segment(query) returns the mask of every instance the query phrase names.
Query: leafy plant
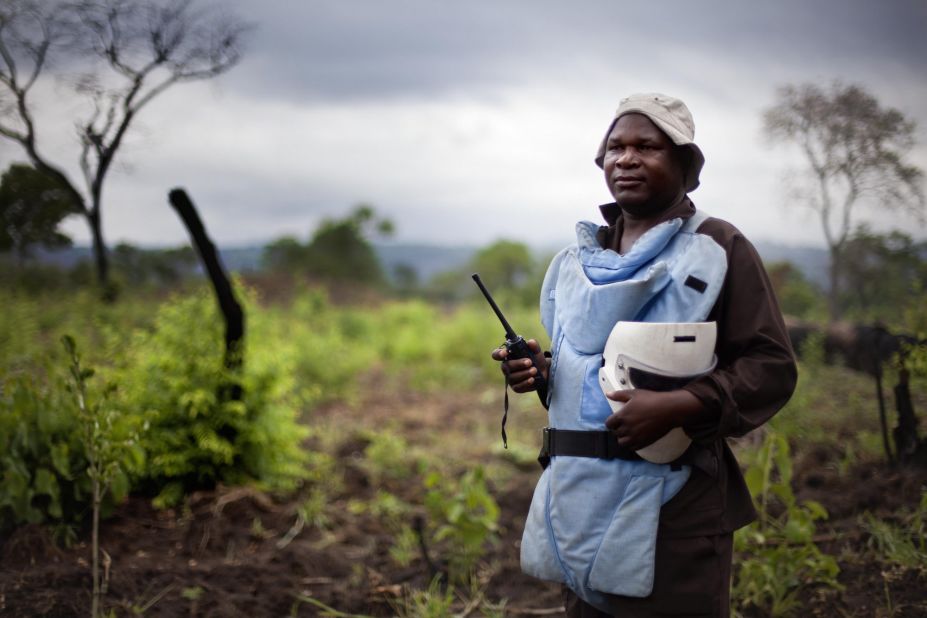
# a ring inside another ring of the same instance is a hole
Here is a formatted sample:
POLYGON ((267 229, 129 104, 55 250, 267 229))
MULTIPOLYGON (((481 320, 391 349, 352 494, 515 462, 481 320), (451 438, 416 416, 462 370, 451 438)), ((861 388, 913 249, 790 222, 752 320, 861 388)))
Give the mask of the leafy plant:
POLYGON ((368 510, 372 515, 381 519, 391 526, 400 524, 404 520, 411 510, 410 506, 396 495, 386 491, 380 490, 369 503, 368 510))
POLYGON ((167 302, 160 307, 151 328, 135 332, 116 372, 120 383, 119 402, 124 409, 131 409, 144 416, 150 427, 142 441, 149 458, 142 485, 158 492, 154 504, 163 507, 176 503, 189 489, 213 486, 220 482, 233 486, 256 480, 273 489, 286 490, 295 488, 306 475, 307 456, 300 443, 308 432, 298 422, 277 377, 284 371, 267 353, 254 353, 250 343, 245 353, 246 362, 240 379, 244 393, 240 402, 221 395, 230 378, 223 368, 220 323, 213 302, 204 292, 167 302))
POLYGON ((487 489, 483 468, 478 466, 466 472, 456 483, 438 472, 431 472, 425 479, 426 494, 425 505, 431 520, 436 526, 434 541, 446 543, 449 560, 449 570, 452 581, 465 581, 482 555, 485 545, 497 541, 499 507, 487 489))
MULTIPOLYGON (((56 367, 50 365, 43 375, 38 372, 31 374, 13 373, 0 383, 0 523, 0 529, 24 523, 52 523, 55 539, 68 544, 76 539, 75 531, 93 504, 93 482, 88 470, 91 465, 88 448, 89 437, 82 432, 88 422, 81 414, 75 397, 69 392, 67 382, 56 367)), ((144 452, 132 435, 137 426, 131 419, 120 415, 118 419, 113 418, 114 411, 109 406, 102 412, 113 425, 108 428, 118 461, 110 461, 109 492, 102 496, 100 506, 103 513, 128 494, 131 474, 141 469, 144 462, 144 452)), ((103 393, 91 389, 90 397, 103 399, 103 393)))
POLYGON ((72 402, 61 399, 61 391, 37 383, 34 377, 19 374, 5 382, 0 390, 0 500, 0 520, 6 525, 52 521, 76 522, 89 501, 90 486, 89 479, 79 473, 86 467, 86 460, 77 434, 72 402))
MULTIPOLYGON (((262 307, 251 323, 252 338, 266 343, 274 353, 276 361, 282 365, 279 379, 282 387, 293 394, 294 403, 307 413, 321 403, 339 400, 353 402, 359 398, 358 378, 361 374, 376 365, 376 346, 371 340, 383 334, 378 332, 375 313, 352 308, 333 307, 326 294, 318 290, 306 290, 299 294, 289 308, 262 307)), ((250 355, 257 350, 249 350, 250 355)))
POLYGON ((827 519, 827 512, 819 503, 809 500, 798 503, 791 488, 792 466, 788 442, 784 435, 768 430, 761 446, 749 459, 745 479, 753 497, 758 504, 759 520, 735 533, 735 549, 743 555, 736 574, 732 595, 742 609, 761 608, 773 616, 786 616, 798 607, 798 594, 805 586, 822 585, 837 589, 843 588, 837 581, 839 568, 834 558, 821 552, 814 540, 816 521, 827 519))
POLYGON ((204 591, 202 587, 198 586, 194 586, 192 587, 186 587, 182 589, 181 594, 182 598, 189 600, 196 600, 202 597, 204 591))
POLYGON ((407 442, 402 436, 387 430, 378 430, 369 434, 370 441, 364 451, 365 457, 363 461, 363 466, 374 485, 381 485, 385 481, 392 481, 401 482, 409 479, 414 472, 414 461, 409 455, 409 446, 407 442))

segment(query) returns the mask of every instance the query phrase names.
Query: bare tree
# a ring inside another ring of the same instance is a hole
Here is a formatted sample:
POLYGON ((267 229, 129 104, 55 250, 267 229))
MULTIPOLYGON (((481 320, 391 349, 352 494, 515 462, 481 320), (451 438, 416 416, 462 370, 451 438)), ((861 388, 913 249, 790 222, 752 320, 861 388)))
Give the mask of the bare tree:
POLYGON ((98 278, 105 290, 110 289, 107 251, 102 232, 102 199, 104 183, 126 135, 140 111, 165 90, 178 83, 212 78, 232 68, 241 58, 241 43, 249 27, 236 18, 214 10, 199 9, 192 0, 80 0, 74 1, 4 0, 0 10, 0 135, 20 145, 36 168, 63 184, 90 228, 98 278), (60 161, 53 161, 39 146, 36 128, 38 104, 29 96, 45 73, 73 77, 75 96, 89 102, 87 116, 74 119, 80 145, 81 188, 69 177, 60 161))
POLYGON ((839 296, 842 277, 843 253, 861 204, 868 203, 883 209, 902 209, 921 217, 925 202, 922 170, 906 162, 905 157, 914 144, 915 123, 896 109, 882 107, 876 99, 861 86, 834 83, 827 92, 815 84, 788 85, 779 89, 777 102, 764 113, 764 130, 769 138, 797 144, 804 154, 813 187, 799 195, 806 205, 813 209, 819 217, 830 255, 828 303, 831 320, 837 320, 840 315, 839 296))

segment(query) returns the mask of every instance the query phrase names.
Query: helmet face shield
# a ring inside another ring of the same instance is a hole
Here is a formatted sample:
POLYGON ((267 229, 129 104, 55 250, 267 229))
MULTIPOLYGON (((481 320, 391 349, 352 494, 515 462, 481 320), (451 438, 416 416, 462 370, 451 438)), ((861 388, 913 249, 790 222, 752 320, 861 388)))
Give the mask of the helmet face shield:
POLYGON ((664 376, 646 370, 630 367, 628 371, 629 381, 632 388, 666 392, 677 390, 688 384, 692 378, 676 378, 664 376))
POLYGON ((619 390, 634 389, 642 389, 662 392, 666 392, 681 389, 695 379, 713 370, 716 364, 716 357, 712 354, 712 360, 709 367, 695 374, 683 375, 672 374, 660 369, 646 364, 622 354, 617 357, 615 373, 620 375, 618 382, 619 390))

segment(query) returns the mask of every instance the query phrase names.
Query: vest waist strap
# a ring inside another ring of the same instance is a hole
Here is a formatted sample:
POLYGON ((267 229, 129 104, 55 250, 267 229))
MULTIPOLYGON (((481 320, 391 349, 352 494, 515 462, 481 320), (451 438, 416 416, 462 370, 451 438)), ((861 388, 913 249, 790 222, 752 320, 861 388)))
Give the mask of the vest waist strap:
POLYGON ((546 427, 543 431, 543 441, 538 460, 542 467, 546 468, 552 456, 569 456, 608 459, 641 460, 641 457, 629 448, 619 445, 615 434, 609 431, 591 431, 569 430, 546 427))

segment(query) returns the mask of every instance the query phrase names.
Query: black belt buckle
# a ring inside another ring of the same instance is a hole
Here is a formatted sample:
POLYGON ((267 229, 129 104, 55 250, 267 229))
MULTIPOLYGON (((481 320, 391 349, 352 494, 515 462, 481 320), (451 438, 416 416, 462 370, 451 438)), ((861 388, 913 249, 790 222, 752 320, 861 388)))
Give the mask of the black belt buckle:
POLYGON ((550 465, 552 433, 551 428, 545 427, 542 431, 542 447, 537 459, 543 470, 545 469, 550 465))
POLYGON ((552 443, 553 433, 550 427, 546 427, 541 431, 543 432, 542 441, 542 452, 548 455, 548 456, 552 454, 552 443))

